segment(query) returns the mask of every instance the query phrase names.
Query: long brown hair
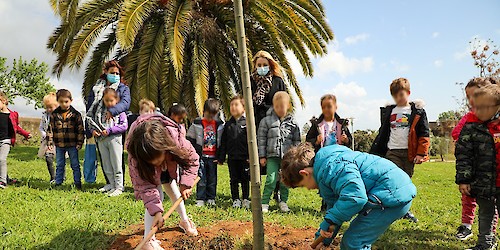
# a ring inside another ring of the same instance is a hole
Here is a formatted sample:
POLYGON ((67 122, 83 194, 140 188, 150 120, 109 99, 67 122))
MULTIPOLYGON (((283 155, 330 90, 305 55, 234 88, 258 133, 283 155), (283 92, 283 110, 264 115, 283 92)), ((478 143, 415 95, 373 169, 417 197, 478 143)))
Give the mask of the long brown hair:
POLYGON ((136 161, 140 178, 154 184, 159 185, 158 180, 153 179, 157 171, 154 165, 149 164, 150 160, 160 157, 162 153, 169 152, 174 156, 174 160, 182 165, 187 162, 189 155, 188 151, 179 147, 165 127, 159 120, 151 120, 139 123, 132 133, 129 138, 129 143, 127 147, 128 152, 136 161))
MULTIPOLYGON (((114 67, 118 68, 120 75, 120 82, 126 85, 128 85, 127 84, 125 80, 125 72, 124 68, 120 65, 118 61, 114 60, 112 60, 105 63, 103 69, 104 71, 108 71, 110 68, 114 67)), ((106 75, 106 73, 104 73, 99 77, 103 80, 107 80, 106 75)))
POLYGON ((254 56, 252 61, 253 63, 253 72, 257 71, 256 70, 256 61, 260 58, 264 58, 268 60, 270 66, 270 70, 273 76, 276 76, 283 77, 283 73, 282 72, 281 67, 279 64, 272 56, 269 52, 261 50, 262 51, 258 51, 254 56))

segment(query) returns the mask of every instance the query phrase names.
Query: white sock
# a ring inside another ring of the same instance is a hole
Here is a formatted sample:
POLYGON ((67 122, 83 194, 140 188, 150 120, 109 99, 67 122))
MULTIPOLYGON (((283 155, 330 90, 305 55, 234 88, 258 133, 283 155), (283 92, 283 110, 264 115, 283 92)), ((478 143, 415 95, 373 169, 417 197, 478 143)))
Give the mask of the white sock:
MULTIPOLYGON (((149 233, 150 232, 153 225, 153 223, 154 217, 150 215, 147 209, 145 209, 144 222, 144 237, 146 237, 149 233)), ((160 193, 160 198, 163 202, 163 193, 161 185, 157 187, 157 188, 160 193)), ((152 239, 156 239, 154 237, 154 235, 152 239)))
POLYGON ((462 223, 462 225, 469 229, 470 231, 472 227, 472 225, 471 224, 462 223))
MULTIPOLYGON (((164 188, 166 193, 169 197, 172 203, 174 203, 177 199, 181 197, 181 194, 175 180, 173 180, 169 183, 163 185, 164 188)), ((179 215, 182 221, 186 221, 189 219, 185 208, 184 201, 182 201, 176 209, 176 211, 179 215)))

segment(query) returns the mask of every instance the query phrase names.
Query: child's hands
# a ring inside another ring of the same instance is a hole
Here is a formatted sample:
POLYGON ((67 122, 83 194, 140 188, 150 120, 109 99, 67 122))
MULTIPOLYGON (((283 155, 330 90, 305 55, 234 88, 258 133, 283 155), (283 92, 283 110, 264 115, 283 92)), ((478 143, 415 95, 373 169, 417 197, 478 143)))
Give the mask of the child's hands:
POLYGON ((28 140, 32 138, 33 137, 32 134, 30 134, 25 138, 28 140))
POLYGON ((102 135, 100 133, 94 130, 92 133, 93 137, 99 137, 102 135))
POLYGON ((102 131, 101 135, 104 136, 108 136, 109 134, 107 130, 103 130, 105 131, 102 131))
POLYGON ((154 216, 153 222, 153 226, 157 226, 159 228, 163 227, 164 223, 164 219, 161 212, 157 212, 154 216))
POLYGON ((321 249, 324 245, 325 244, 321 243, 315 248, 311 248, 313 247, 309 246, 309 249, 317 250, 321 249))
POLYGON ((470 184, 459 184, 459 191, 463 194, 470 196, 470 184))
POLYGON ((320 134, 317 136, 316 145, 320 145, 322 143, 323 139, 323 138, 322 134, 320 134))
POLYGON ((327 239, 332 238, 333 234, 333 232, 330 232, 322 230, 320 231, 320 235, 327 239))
POLYGON ((425 157, 423 156, 417 155, 414 160, 414 163, 417 164, 421 164, 425 161, 425 157))
POLYGON ((112 114, 108 111, 106 113, 106 120, 111 120, 113 118, 112 114))
POLYGON ((49 145, 48 147, 47 145, 48 150, 51 151, 52 151, 54 147, 49 145))
POLYGON ((184 185, 180 185, 180 191, 182 196, 184 200, 186 200, 191 196, 192 192, 192 187, 188 187, 184 185))
POLYGON ((260 158, 259 162, 261 166, 266 166, 267 162, 267 159, 265 158, 260 158))
POLYGON ((342 143, 346 144, 350 141, 349 140, 345 132, 343 132, 341 138, 342 143))

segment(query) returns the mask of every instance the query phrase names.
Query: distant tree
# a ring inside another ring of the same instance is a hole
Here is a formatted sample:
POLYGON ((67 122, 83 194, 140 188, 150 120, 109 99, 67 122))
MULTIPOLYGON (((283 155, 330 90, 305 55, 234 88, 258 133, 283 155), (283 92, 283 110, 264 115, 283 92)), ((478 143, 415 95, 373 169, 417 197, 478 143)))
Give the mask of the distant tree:
POLYGON ((462 116, 460 112, 459 111, 451 110, 449 111, 443 112, 438 115, 438 121, 442 121, 440 122, 447 121, 456 121, 460 120, 461 116, 462 116))
POLYGON ((354 150, 364 152, 369 152, 372 145, 378 133, 377 131, 371 130, 356 130, 353 134, 355 146, 354 144, 354 150))
POLYGON ((34 103, 35 108, 41 108, 43 97, 48 93, 55 90, 53 86, 50 82, 47 76, 48 69, 48 65, 44 63, 38 63, 37 59, 33 59, 29 62, 24 60, 20 57, 19 60, 14 60, 11 69, 6 64, 6 58, 0 57, 0 90, 4 92, 10 99, 14 99, 17 97, 22 97, 27 100, 27 105, 34 103))
POLYGON ((435 156, 439 155, 441 159, 441 161, 444 161, 444 156, 448 153, 449 147, 450 141, 451 143, 451 138, 447 137, 437 137, 432 136, 431 141, 430 156, 435 156))
POLYGON ((308 121, 305 125, 304 123, 302 134, 305 135, 308 133, 311 127, 311 125, 308 121))

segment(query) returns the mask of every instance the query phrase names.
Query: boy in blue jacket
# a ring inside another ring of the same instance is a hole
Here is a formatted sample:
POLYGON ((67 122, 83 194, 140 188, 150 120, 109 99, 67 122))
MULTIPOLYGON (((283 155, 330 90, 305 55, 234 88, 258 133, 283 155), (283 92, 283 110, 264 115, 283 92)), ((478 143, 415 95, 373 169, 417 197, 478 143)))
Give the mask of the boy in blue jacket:
POLYGON ((332 224, 337 232, 344 222, 350 221, 352 217, 356 216, 344 234, 341 244, 341 249, 371 249, 371 245, 382 235, 393 222, 401 218, 409 211, 413 199, 416 195, 416 188, 407 174, 390 161, 374 155, 353 151, 346 147, 338 145, 333 145, 322 148, 315 155, 314 148, 308 143, 291 148, 284 156, 282 162, 282 182, 289 187, 304 187, 310 189, 319 189, 320 195, 327 204, 327 211, 324 220, 321 224, 316 237, 320 235, 327 238, 322 244, 329 245, 332 241, 333 233, 327 231, 332 224))

